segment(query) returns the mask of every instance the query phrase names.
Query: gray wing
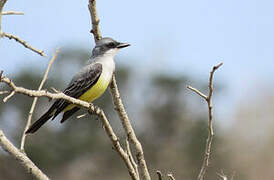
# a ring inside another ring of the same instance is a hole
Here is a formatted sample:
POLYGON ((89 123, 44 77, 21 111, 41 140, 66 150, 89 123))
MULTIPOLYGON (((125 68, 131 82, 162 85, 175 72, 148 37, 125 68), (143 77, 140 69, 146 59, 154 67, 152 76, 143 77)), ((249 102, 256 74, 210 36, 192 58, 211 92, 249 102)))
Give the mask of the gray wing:
MULTIPOLYGON (((63 92, 67 95, 76 98, 78 98, 97 82, 102 72, 102 65, 98 63, 94 64, 85 68, 79 73, 74 77, 68 86, 63 92)), ((32 125, 26 132, 27 133, 33 133, 35 132, 45 123, 53 116, 52 120, 70 104, 63 99, 59 99, 55 101, 55 102, 46 113, 45 113, 34 123, 32 125)), ((80 109, 76 107, 71 110, 67 111, 64 115, 65 115, 62 120, 62 123, 74 113, 80 109)))
MULTIPOLYGON (((89 69, 84 69, 74 77, 68 86, 63 92, 65 94, 72 97, 77 98, 78 98, 94 85, 98 80, 102 72, 102 64, 98 63, 96 63, 90 67, 86 67, 89 69)), ((62 99, 58 99, 52 106, 54 106, 54 109, 56 109, 56 111, 53 117, 53 119, 69 105, 70 103, 62 99)))

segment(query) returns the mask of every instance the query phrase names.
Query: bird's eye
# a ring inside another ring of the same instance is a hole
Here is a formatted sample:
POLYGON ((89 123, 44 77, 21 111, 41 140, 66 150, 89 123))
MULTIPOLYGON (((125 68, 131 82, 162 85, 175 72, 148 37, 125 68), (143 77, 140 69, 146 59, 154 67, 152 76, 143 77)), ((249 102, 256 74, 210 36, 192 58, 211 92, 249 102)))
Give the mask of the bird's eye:
POLYGON ((110 48, 113 48, 117 45, 113 42, 111 42, 106 45, 110 48))

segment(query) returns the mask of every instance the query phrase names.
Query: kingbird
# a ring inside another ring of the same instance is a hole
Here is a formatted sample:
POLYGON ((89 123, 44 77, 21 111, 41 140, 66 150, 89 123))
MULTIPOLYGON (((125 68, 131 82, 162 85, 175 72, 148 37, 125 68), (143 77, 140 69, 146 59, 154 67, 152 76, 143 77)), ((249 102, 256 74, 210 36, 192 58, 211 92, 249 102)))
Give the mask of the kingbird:
MULTIPOLYGON (((72 79, 68 86, 64 89, 63 93, 67 95, 87 102, 91 102, 100 97, 104 92, 107 88, 112 78, 113 73, 115 69, 114 57, 120 49, 130 46, 130 44, 126 43, 117 42, 111 38, 103 38, 97 42, 96 45, 92 51, 92 55, 91 59, 88 64, 79 71, 72 79)), ((61 124, 81 108, 68 102, 63 99, 57 99, 54 103, 45 114, 40 117, 25 133, 32 133, 36 132, 39 128, 51 118, 54 119, 59 113, 64 112, 61 122, 61 124)))

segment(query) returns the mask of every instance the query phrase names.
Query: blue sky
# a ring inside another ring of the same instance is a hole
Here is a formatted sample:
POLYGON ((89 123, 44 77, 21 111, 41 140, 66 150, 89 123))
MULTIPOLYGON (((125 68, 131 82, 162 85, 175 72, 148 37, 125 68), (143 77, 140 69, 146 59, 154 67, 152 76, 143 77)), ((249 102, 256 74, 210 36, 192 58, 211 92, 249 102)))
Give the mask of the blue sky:
MULTIPOLYGON (((158 0, 147 1, 143 0, 134 1, 118 0, 114 1, 100 0, 97 3, 99 16, 101 20, 100 25, 103 35, 113 37, 118 40, 132 43, 131 47, 119 54, 123 57, 132 57, 130 62, 125 60, 119 63, 132 64, 138 68, 156 71, 179 73, 187 73, 200 80, 207 81, 209 72, 212 66, 220 62, 224 62, 224 66, 216 73, 216 80, 222 82, 226 88, 225 92, 219 96, 217 103, 225 109, 231 109, 241 99, 248 96, 248 92, 259 93, 261 87, 256 84, 273 88, 274 52, 274 13, 273 9, 274 1, 268 0, 195 0, 191 1, 181 0, 168 1, 158 0)), ((70 1, 63 0, 55 1, 36 0, 20 1, 13 1, 9 0, 3 10, 11 10, 22 11, 26 14, 22 16, 3 16, 2 31, 17 35, 39 49, 44 49, 49 57, 56 47, 65 47, 69 44, 85 48, 89 48, 94 45, 92 37, 89 33, 90 27, 90 16, 87 8, 88 0, 70 1)), ((1 39, 0 46, 0 68, 5 70, 6 74, 15 72, 21 67, 27 65, 46 66, 48 58, 41 57, 10 40, 1 39)))

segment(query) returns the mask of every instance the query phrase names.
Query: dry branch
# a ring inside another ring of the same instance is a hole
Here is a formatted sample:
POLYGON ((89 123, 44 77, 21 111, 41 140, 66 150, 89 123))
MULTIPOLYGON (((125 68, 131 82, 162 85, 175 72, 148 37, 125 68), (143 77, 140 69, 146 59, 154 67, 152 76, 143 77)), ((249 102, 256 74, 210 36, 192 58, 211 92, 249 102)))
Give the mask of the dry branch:
POLYGON ((38 54, 42 56, 46 56, 44 52, 45 51, 39 50, 30 45, 25 41, 18 37, 14 35, 3 32, 1 35, 1 36, 6 37, 10 39, 13 39, 17 42, 23 45, 24 47, 29 49, 38 54))
POLYGON ((148 180, 150 180, 151 179, 149 174, 144 156, 144 155, 141 143, 139 141, 136 136, 129 119, 122 102, 118 88, 115 77, 114 75, 112 78, 112 81, 110 85, 110 89, 112 97, 113 102, 116 110, 119 116, 122 123, 123 127, 126 132, 128 138, 133 145, 136 151, 136 156, 138 164, 140 168, 140 171, 141 179, 148 180))
POLYGON ((161 171, 157 170, 156 172, 158 177, 158 180, 162 180, 163 178, 162 179, 162 175, 161 171))
MULTIPOLYGON (((32 104, 31 109, 30 109, 27 121, 24 131, 22 135, 21 142, 20 150, 23 151, 24 151, 24 147, 26 135, 25 133, 30 126, 33 113, 38 99, 38 97, 35 97, 32 104)), ((38 90, 41 90, 44 84, 45 83, 48 76, 49 71, 52 65, 56 59, 57 56, 59 52, 59 49, 57 49, 55 53, 49 62, 45 73, 41 82, 39 86, 38 90)))
POLYGON ((24 15, 24 12, 10 11, 5 11, 7 12, 2 12, 2 15, 24 15))
POLYGON ((34 163, 22 152, 13 145, 6 137, 1 129, 0 130, 0 146, 20 163, 28 173, 32 175, 35 179, 44 180, 49 180, 49 179, 34 163))
MULTIPOLYGON (((138 164, 140 168, 140 171, 141 179, 147 180, 151 179, 148 171, 141 143, 138 140, 132 127, 128 117, 121 99, 120 96, 115 77, 115 75, 113 75, 111 84, 110 85, 110 90, 115 107, 115 109, 118 113, 124 129, 131 144, 132 143, 133 144, 136 151, 136 155, 138 164)), ((93 33, 95 42, 96 42, 102 38, 101 33, 99 27, 99 20, 96 7, 96 1, 94 0, 89 0, 89 5, 88 5, 91 17, 92 24, 92 28, 91 33, 93 33)))
POLYGON ((174 176, 172 176, 174 175, 170 173, 166 175, 168 176, 167 177, 171 180, 175 180, 174 176))
POLYGON ((2 11, 5 4, 7 0, 0 0, 0 39, 2 36, 2 31, 1 27, 2 21, 2 11))
POLYGON ((212 104, 213 86, 213 79, 214 73, 219 67, 223 65, 223 63, 220 63, 212 68, 212 71, 210 72, 209 83, 208 88, 209 86, 209 91, 208 96, 205 95, 201 92, 195 88, 191 87, 192 86, 188 86, 186 87, 199 95, 204 99, 206 100, 208 107, 208 138, 207 138, 205 151, 204 158, 200 172, 197 179, 199 180, 203 180, 206 172, 209 165, 209 162, 211 150, 211 146, 214 134, 213 127, 212 118, 213 120, 213 113, 212 108, 213 110, 212 104))
POLYGON ((88 6, 90 13, 91 18, 92 28, 90 31, 94 36, 94 38, 95 42, 96 42, 102 38, 101 32, 99 26, 100 19, 99 18, 97 13, 96 4, 96 0, 89 0, 89 4, 88 6))

